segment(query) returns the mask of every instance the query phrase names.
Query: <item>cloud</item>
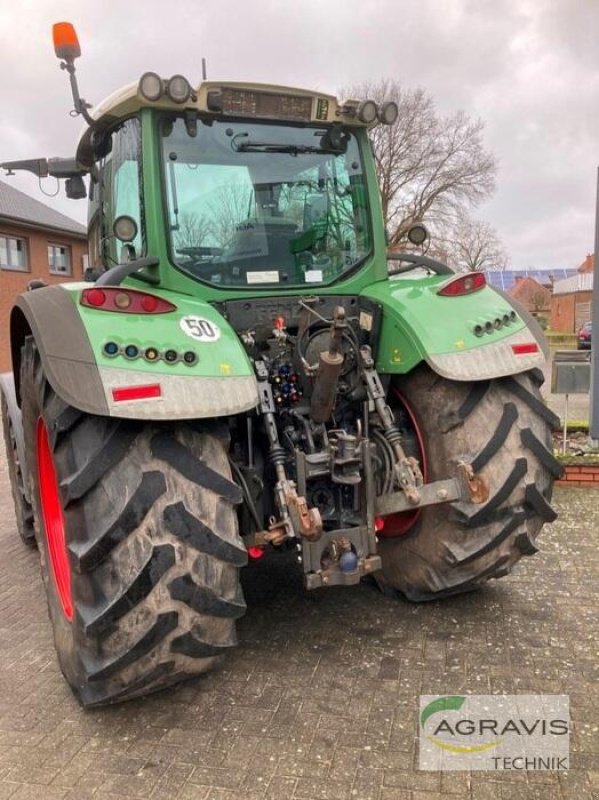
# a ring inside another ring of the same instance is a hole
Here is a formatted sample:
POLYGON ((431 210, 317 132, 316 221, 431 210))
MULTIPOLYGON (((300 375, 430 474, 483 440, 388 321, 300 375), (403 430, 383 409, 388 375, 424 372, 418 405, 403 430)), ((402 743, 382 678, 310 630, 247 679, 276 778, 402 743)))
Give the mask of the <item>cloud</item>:
MULTIPOLYGON (((567 267, 579 263, 592 246, 595 181, 599 139, 597 38, 599 33, 599 5, 583 0, 422 0, 418 4, 391 0, 303 0, 291 3, 280 0, 208 0, 134 1, 106 0, 101 4, 85 0, 63 0, 58 9, 54 0, 5 1, 0 7, 0 67, 3 77, 3 122, 0 128, 0 160, 73 153, 82 123, 68 116, 71 105, 67 77, 58 67, 50 41, 51 24, 59 17, 76 23, 84 54, 77 64, 82 95, 94 103, 150 69, 165 75, 183 73, 194 83, 200 79, 202 57, 207 57, 209 78, 240 79, 301 86, 334 92, 340 87, 389 76, 431 92, 444 113, 461 109, 486 121, 486 142, 500 162, 497 194, 478 215, 498 228, 515 266, 567 267)), ((85 217, 84 202, 67 201, 62 195, 53 202, 58 209, 82 221, 85 217)), ((14 184, 42 200, 34 176, 18 176, 14 184)))

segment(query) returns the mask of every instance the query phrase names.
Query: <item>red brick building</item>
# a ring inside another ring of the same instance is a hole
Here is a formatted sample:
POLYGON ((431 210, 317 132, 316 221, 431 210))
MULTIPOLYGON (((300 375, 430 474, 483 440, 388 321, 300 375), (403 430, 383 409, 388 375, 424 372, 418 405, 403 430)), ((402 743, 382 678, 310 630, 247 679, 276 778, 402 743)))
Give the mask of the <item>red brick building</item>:
POLYGON ((568 333, 575 333, 583 323, 591 320, 594 259, 594 255, 587 255, 583 263, 578 267, 577 274, 572 277, 555 282, 551 302, 550 326, 553 331, 568 333))
POLYGON ((34 279, 40 279, 49 284, 82 279, 87 262, 87 237, 85 227, 0 180, 0 373, 10 370, 9 337, 9 322, 10 310, 17 295, 26 290, 29 282, 34 279))
POLYGON ((531 277, 525 277, 517 276, 515 284, 507 293, 519 301, 536 317, 543 317, 547 318, 549 316, 552 294, 551 289, 544 286, 531 277))

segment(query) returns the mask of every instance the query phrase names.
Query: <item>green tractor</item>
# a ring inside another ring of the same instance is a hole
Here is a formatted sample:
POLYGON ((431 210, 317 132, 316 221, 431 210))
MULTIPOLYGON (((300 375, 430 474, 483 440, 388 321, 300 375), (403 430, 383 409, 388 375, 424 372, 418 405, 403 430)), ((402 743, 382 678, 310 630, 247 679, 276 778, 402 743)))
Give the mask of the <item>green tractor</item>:
POLYGON ((166 81, 151 71, 92 110, 79 94, 73 65, 81 50, 70 24, 55 25, 55 51, 70 75, 75 109, 87 122, 74 159, 40 159, 1 165, 65 178, 69 197, 89 197, 89 268, 85 282, 34 288, 17 298, 10 320, 13 371, 1 378, 3 423, 18 529, 26 544, 38 545, 59 663, 78 700, 87 707, 139 696, 210 670, 236 642, 235 622, 246 610, 239 573, 266 554, 294 554, 284 560, 302 573, 306 589, 352 585, 369 576, 386 592, 422 602, 465 592, 509 573, 521 556, 533 554, 542 524, 555 518, 549 498, 560 467, 551 455, 551 428, 557 421, 539 397, 546 344, 531 315, 486 284, 483 273, 458 274, 422 253, 423 226, 413 227, 411 252, 388 255, 368 129, 397 119, 396 104, 338 100, 322 93, 275 86, 204 81, 196 89, 180 74, 166 81))

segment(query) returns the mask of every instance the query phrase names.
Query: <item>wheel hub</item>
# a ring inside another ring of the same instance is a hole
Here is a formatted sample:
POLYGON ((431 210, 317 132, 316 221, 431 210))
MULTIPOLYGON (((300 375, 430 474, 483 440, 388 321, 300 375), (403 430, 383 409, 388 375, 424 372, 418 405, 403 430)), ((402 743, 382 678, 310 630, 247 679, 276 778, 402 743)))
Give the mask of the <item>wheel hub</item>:
POLYGON ((73 616, 73 605, 72 601, 70 567, 66 548, 64 520, 54 462, 50 448, 47 428, 42 418, 38 418, 37 427, 37 458, 38 478, 41 512, 46 539, 48 558, 56 592, 63 612, 67 620, 71 621, 73 616))

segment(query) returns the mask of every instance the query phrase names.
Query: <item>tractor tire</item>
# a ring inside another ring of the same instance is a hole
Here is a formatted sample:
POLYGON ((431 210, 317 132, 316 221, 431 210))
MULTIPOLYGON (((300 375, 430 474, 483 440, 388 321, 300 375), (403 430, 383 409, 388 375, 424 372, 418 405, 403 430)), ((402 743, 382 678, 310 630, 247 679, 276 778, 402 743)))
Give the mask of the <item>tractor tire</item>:
POLYGON ((1 410, 3 431, 11 490, 14 506, 16 523, 18 532, 23 542, 30 547, 35 548, 36 544, 32 507, 25 495, 24 486, 24 476, 22 466, 19 461, 15 433, 5 397, 1 396, 1 410))
POLYGON ((534 370, 520 375, 473 383, 450 381, 421 366, 392 388, 392 404, 409 412, 423 451, 420 455, 427 482, 453 477, 457 462, 466 462, 487 481, 490 489, 488 499, 481 505, 465 502, 428 506, 408 517, 411 526, 399 526, 400 535, 394 535, 393 524, 379 532, 379 551, 383 567, 377 578, 382 590, 398 590, 412 601, 426 601, 474 590, 490 579, 506 576, 520 558, 537 552, 535 541, 543 524, 555 520, 556 514, 550 505, 553 481, 561 475, 562 468, 553 456, 551 431, 559 426, 559 420, 541 400, 539 388, 543 381, 542 371, 534 370))
POLYGON ((140 696, 205 672, 219 664, 225 651, 236 644, 235 619, 243 615, 246 607, 239 581, 239 570, 247 561, 247 552, 238 534, 235 506, 243 496, 231 477, 224 426, 209 422, 200 427, 191 423, 158 424, 95 416, 78 411, 61 400, 48 384, 34 340, 29 336, 23 350, 21 385, 27 462, 42 571, 60 667, 82 706, 101 705, 140 696))

